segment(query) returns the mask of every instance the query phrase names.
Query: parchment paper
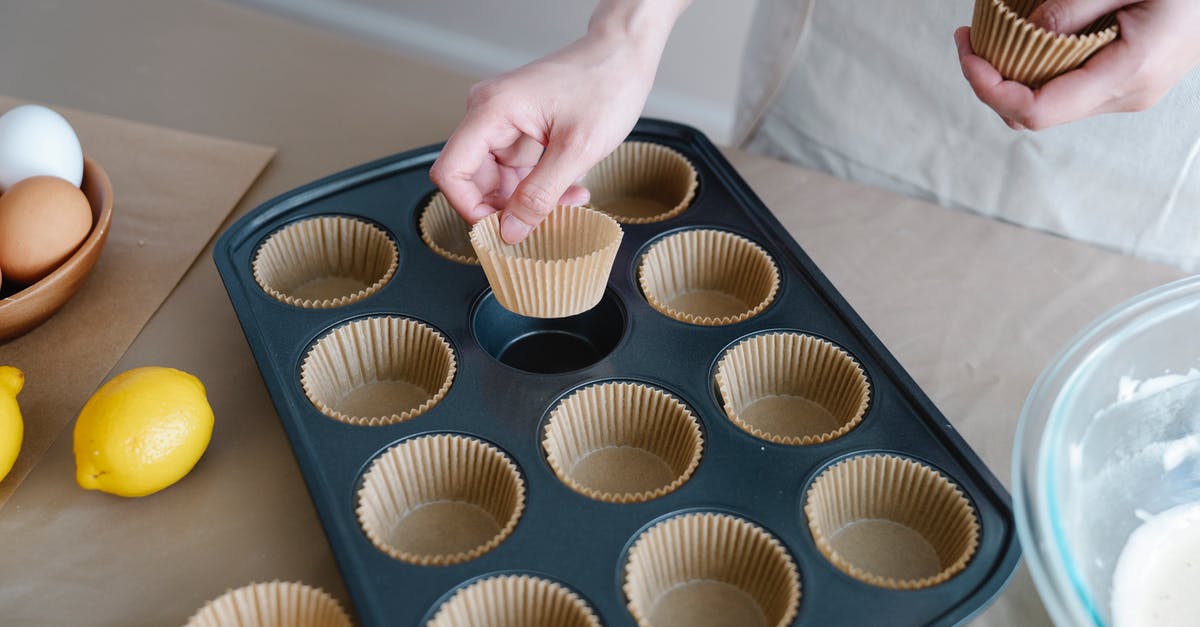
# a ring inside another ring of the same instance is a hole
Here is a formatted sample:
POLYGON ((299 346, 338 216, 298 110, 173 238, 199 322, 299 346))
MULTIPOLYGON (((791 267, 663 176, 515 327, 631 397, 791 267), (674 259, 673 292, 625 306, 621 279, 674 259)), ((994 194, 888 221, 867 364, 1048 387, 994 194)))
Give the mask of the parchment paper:
MULTIPOLYGON (((111 232, 99 262, 80 291, 53 318, 26 335, 0 346, 0 364, 17 366, 26 374, 26 384, 18 398, 25 424, 24 442, 14 468, 0 484, 0 508, 66 426, 72 423, 79 410, 143 328, 274 154, 273 148, 171 130, 52 106, 69 120, 79 136, 83 149, 107 171, 112 181, 115 202, 111 232)), ((0 96, 0 113, 23 103, 10 97, 0 96)))

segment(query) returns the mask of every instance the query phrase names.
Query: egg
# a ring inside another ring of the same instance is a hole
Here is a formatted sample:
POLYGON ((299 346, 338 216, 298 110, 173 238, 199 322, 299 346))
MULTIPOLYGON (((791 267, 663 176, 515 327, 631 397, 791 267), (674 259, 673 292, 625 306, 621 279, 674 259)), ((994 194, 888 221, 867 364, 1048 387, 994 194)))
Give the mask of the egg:
POLYGON ((79 188, 60 178, 51 176, 37 176, 19 181, 0 197, 0 272, 6 281, 30 285, 50 273, 64 262, 86 238, 92 227, 92 212, 87 198, 79 188))
POLYGON ((45 175, 59 177, 78 187, 82 181, 83 165, 83 154, 78 137, 68 122, 58 112, 40 105, 21 105, 10 110, 0 117, 0 192, 4 192, 20 181, 29 177, 45 175))

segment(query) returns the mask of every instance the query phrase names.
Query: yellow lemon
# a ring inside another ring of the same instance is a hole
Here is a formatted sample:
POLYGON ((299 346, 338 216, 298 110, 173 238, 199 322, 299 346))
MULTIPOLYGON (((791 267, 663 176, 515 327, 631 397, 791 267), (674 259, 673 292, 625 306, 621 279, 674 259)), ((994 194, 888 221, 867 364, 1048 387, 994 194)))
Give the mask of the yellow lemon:
POLYGON ((196 377, 176 369, 160 367, 135 368, 116 376, 97 391, 82 409, 74 429, 74 450, 77 469, 76 480, 81 487, 127 497, 145 496, 170 486, 191 471, 206 449, 211 437, 214 417, 202 384, 196 377))
POLYGON ((23 423, 16 397, 24 385, 24 375, 19 369, 9 366, 0 366, 0 480, 4 479, 13 466, 19 453, 23 437, 23 423))

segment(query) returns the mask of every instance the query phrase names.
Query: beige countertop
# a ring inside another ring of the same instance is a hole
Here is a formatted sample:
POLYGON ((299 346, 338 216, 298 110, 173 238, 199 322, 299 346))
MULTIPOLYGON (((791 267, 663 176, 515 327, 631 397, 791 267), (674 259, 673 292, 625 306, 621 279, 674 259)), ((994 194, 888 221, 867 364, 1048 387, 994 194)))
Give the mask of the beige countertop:
MULTIPOLYGON (((254 580, 297 579, 326 588, 345 601, 346 594, 291 451, 211 260, 210 248, 202 254, 113 371, 144 365, 167 365, 193 372, 205 382, 218 420, 213 440, 201 464, 183 482, 153 497, 128 501, 76 487, 69 429, 64 432, 0 511, 0 623, 8 625, 169 625, 181 623, 207 599, 254 580)), ((271 146, 279 153, 235 211, 237 215, 294 186, 371 159, 444 139, 462 114, 470 79, 349 38, 216 1, 59 0, 6 5, 0 27, 0 87, 11 96, 271 146)), ((779 219, 1004 483, 1009 484, 1011 446, 1021 405, 1037 375, 1059 348, 1090 319, 1129 296, 1183 275, 1180 271, 1131 259, 1077 243, 914 201, 762 158, 731 151, 730 158, 779 219)), ((1024 568, 975 625, 1029 625, 1049 623, 1024 568)))

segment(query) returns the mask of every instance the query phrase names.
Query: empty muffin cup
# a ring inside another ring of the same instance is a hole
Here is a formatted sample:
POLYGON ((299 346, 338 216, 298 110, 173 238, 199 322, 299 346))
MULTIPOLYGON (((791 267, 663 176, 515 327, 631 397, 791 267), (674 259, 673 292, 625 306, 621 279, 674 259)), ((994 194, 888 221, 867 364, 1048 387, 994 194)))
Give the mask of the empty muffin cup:
POLYGON ((624 590, 631 613, 640 627, 737 625, 751 627, 780 627, 790 624, 797 612, 801 593, 799 576, 793 560, 783 545, 765 530, 741 518, 719 513, 695 513, 670 518, 655 525, 640 536, 630 550, 625 569, 624 590))
POLYGON ((622 144, 611 154, 593 167, 580 183, 590 191, 590 204, 623 224, 641 224, 658 222, 672 218, 685 211, 694 198, 698 184, 697 171, 682 154, 665 146, 647 142, 630 141, 622 144))
POLYGON ((559 206, 526 239, 515 245, 505 244, 500 233, 499 212, 477 222, 470 232, 471 241, 497 300, 504 308, 521 315, 540 318, 555 318, 575 315, 592 309, 602 298, 623 234, 620 225, 607 215, 586 207, 559 206))
POLYGON ((426 627, 474 627, 478 626, 497 627, 600 627, 600 623, 591 608, 577 594, 558 583, 543 578, 524 575, 501 575, 480 580, 460 590, 441 606, 426 627))
POLYGON ((449 260, 464 264, 480 265, 470 240, 470 227, 452 207, 444 195, 438 191, 432 198, 423 210, 418 223, 420 235, 424 243, 437 254, 449 260))
POLYGON ((314 343, 303 360, 300 377, 301 385, 310 402, 325 415, 345 423, 372 426, 390 424, 411 419, 429 410, 445 396, 453 381, 457 367, 453 350, 441 333, 418 321, 399 317, 373 317, 354 321, 334 329, 314 343))
POLYGON ((207 603, 190 618, 185 627, 351 627, 351 620, 336 600, 324 591, 296 582, 272 582, 254 583, 235 590, 231 590, 207 603))
POLYGON ((913 460, 891 455, 876 454, 854 457, 831 466, 819 475, 808 491, 804 508, 813 538, 820 552, 838 569, 857 579, 876 586, 894 589, 916 589, 930 587, 946 581, 964 569, 978 547, 979 525, 975 512, 960 489, 935 470, 913 460))
POLYGON ((700 461, 703 441, 698 421, 689 409, 676 398, 661 389, 642 384, 626 382, 609 382, 589 386, 572 393, 553 409, 546 427, 543 446, 555 475, 572 490, 597 500, 619 503, 641 502, 657 498, 675 490, 689 479, 700 461))
POLYGON ((450 565, 472 560, 498 546, 515 528, 525 505, 525 487, 516 465, 496 447, 478 439, 450 434, 438 434, 406 440, 389 449, 374 461, 365 475, 358 497, 357 515, 362 529, 377 548, 398 560, 418 565, 450 565))
POLYGON ((338 216, 325 216, 303 220, 284 227, 267 238, 257 250, 252 265, 253 278, 265 292, 281 302, 304 308, 329 308, 347 305, 361 300, 375 293, 392 278, 398 266, 399 255, 397 247, 388 234, 378 227, 357 219, 338 216))
POLYGON ((670 235, 652 245, 643 256, 638 269, 639 284, 648 302, 654 309, 676 320, 697 325, 726 325, 743 321, 759 314, 773 301, 779 289, 780 279, 777 267, 766 251, 746 238, 724 231, 709 229, 695 229, 670 235))
POLYGON ((1026 19, 1045 0, 976 0, 970 35, 972 49, 976 54, 990 62, 1004 78, 1020 82, 1035 88, 1059 75, 1079 67, 1094 53, 1118 37, 1118 27, 1114 14, 1102 17, 1078 34, 1061 34, 1038 27, 1026 19))
POLYGON ((841 437, 861 422, 869 404, 870 388, 865 373, 850 355, 828 341, 795 332, 778 332, 754 336, 738 343, 721 357, 716 370, 715 381, 726 415, 740 428, 758 438, 785 445, 811 445, 841 437))

